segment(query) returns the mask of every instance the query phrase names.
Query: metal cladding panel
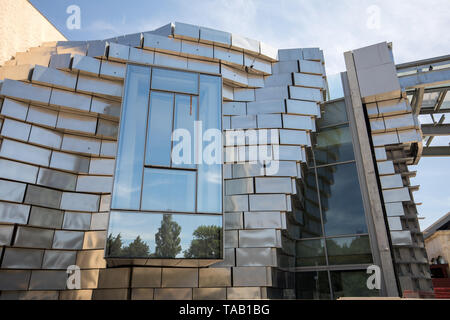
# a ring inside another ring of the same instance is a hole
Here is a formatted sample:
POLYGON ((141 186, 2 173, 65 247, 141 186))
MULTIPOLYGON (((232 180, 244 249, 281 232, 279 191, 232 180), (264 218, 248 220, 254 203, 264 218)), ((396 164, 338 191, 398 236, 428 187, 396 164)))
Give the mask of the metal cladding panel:
POLYGON ((216 287, 226 287, 231 286, 231 268, 200 268, 199 271, 199 287, 213 288, 216 287))
POLYGON ((241 267, 260 266, 271 266, 276 267, 277 265, 276 252, 274 248, 236 248, 236 262, 237 266, 241 267))
POLYGON ((2 115, 21 120, 25 120, 28 110, 28 104, 7 98, 5 98, 1 109, 1 113, 2 115))
MULTIPOLYGON (((33 106, 30 106, 27 116, 27 117, 26 121, 35 124, 42 125, 48 127, 52 127, 52 128, 56 127, 58 112, 45 108, 33 106)), ((55 94, 55 91, 53 91, 53 94, 55 94)))
POLYGON ((52 86, 57 87, 63 88, 71 90, 75 90, 77 79, 77 75, 55 69, 43 67, 38 65, 36 65, 33 71, 33 74, 31 80, 32 82, 41 83, 52 86))
POLYGON ((4 254, 1 267, 8 269, 37 269, 41 267, 44 251, 44 250, 23 249, 15 248, 6 248, 4 254))
POLYGON ((237 287, 265 286, 270 286, 272 281, 270 274, 266 267, 234 267, 233 270, 233 285, 237 287))

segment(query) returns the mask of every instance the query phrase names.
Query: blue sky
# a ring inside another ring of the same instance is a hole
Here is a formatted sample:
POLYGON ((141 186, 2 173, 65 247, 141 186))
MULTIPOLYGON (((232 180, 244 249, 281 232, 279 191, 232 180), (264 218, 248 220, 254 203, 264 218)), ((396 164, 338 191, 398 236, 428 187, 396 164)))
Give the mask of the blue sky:
MULTIPOLYGON (((265 42, 277 48, 308 47, 319 47, 324 50, 327 73, 331 75, 345 70, 343 52, 386 40, 393 43, 394 56, 397 63, 450 54, 450 6, 448 0, 393 0, 342 0, 336 1, 306 0, 228 0, 184 1, 166 0, 162 1, 144 0, 30 0, 34 5, 71 40, 101 39, 124 34, 151 30, 173 21, 177 21, 200 25, 236 33, 265 42), (78 5, 81 10, 81 30, 67 30, 66 21, 69 16, 66 10, 69 5, 78 5)), ((450 158, 422 159, 419 165, 411 168, 418 171, 417 177, 411 183, 423 185, 415 194, 416 202, 424 202, 418 208, 420 216, 427 218, 421 221, 422 229, 450 210, 450 196, 448 192, 450 177, 450 158)), ((446 137, 438 140, 443 145, 450 143, 450 138, 446 137)))

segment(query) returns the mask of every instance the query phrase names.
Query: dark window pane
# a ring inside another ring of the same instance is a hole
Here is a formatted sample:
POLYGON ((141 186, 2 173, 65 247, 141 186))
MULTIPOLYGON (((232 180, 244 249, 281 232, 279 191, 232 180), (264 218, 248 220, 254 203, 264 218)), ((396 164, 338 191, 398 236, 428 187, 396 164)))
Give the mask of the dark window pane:
POLYGON ((142 200, 141 210, 163 211, 186 212, 195 212, 195 189, 196 171, 190 171, 167 169, 145 168, 144 171, 144 176, 142 200))
POLYGON ((343 99, 330 103, 326 103, 321 106, 322 115, 320 119, 317 120, 318 127, 319 129, 325 127, 329 126, 343 123, 348 121, 345 102, 343 99))
POLYGON ((348 126, 343 126, 341 127, 324 129, 317 132, 312 139, 314 146, 314 152, 316 163, 316 165, 320 165, 333 163, 354 160, 354 155, 351 132, 348 126))
POLYGON ((331 299, 329 287, 328 271, 318 271, 316 272, 299 272, 295 274, 296 280, 296 299, 309 299, 322 300, 331 299))
POLYGON ((326 240, 328 256, 329 265, 354 264, 361 264, 372 263, 372 257, 369 239, 368 236, 355 236, 357 237, 334 238, 326 240))
POLYGON ((106 256, 110 258, 163 258, 218 259, 222 258, 222 216, 187 214, 172 214, 150 213, 124 212, 111 211, 110 220, 106 249, 106 256))
POLYGON ((147 165, 170 166, 171 146, 174 95, 173 94, 157 92, 152 92, 150 98, 150 113, 148 121, 147 150, 146 151, 145 164, 147 165))
POLYGON ((305 240, 297 241, 296 246, 296 267, 309 266, 320 266, 326 264, 325 256, 324 243, 324 239, 319 239, 315 240, 305 240))
POLYGON ((325 233, 328 236, 351 234, 362 234, 367 233, 367 227, 356 167, 355 163, 349 163, 332 166, 322 167, 317 169, 322 210, 325 233))
POLYGON ((171 70, 154 68, 152 76, 152 89, 156 89, 168 91, 180 92, 192 94, 198 94, 198 74, 194 73, 171 70))
POLYGON ((130 65, 127 70, 122 112, 120 124, 120 135, 118 141, 118 153, 116 163, 116 168, 112 201, 112 208, 121 209, 139 209, 141 190, 142 174, 144 158, 145 139, 148 104, 148 100, 150 89, 150 68, 138 66, 130 65))
POLYGON ((197 119, 197 110, 198 100, 197 96, 175 95, 175 102, 174 130, 179 130, 181 137, 177 140, 173 140, 173 146, 172 167, 195 168, 193 147, 194 135, 194 123, 197 119), (185 132, 180 132, 180 129, 187 131, 185 132), (182 140, 187 138, 187 141, 182 140))
MULTIPOLYGON (((208 146, 214 141, 203 141, 203 148, 199 148, 201 153, 203 150, 203 160, 198 167, 198 212, 206 212, 217 213, 222 212, 222 167, 221 163, 222 145, 219 141, 219 147, 215 155, 218 155, 218 163, 208 164, 205 160, 205 154, 210 154, 208 146)), ((200 93, 199 120, 202 121, 203 130, 214 129, 221 131, 221 105, 222 101, 221 88, 221 78, 216 76, 200 75, 200 93)))
POLYGON ((341 297, 372 297, 379 296, 379 290, 369 290, 367 287, 367 280, 370 274, 365 273, 367 272, 362 270, 360 271, 333 271, 330 273, 333 292, 335 300, 341 297))

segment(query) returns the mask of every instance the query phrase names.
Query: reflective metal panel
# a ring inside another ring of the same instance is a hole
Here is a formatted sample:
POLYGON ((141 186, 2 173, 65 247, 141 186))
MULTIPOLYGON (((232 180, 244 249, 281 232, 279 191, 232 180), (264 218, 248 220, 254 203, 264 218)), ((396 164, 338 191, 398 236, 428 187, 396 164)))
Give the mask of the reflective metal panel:
POLYGON ((122 63, 113 62, 104 60, 101 65, 100 72, 100 76, 102 77, 116 79, 123 79, 125 76, 126 69, 126 65, 122 63))
POLYGON ((21 249, 17 248, 6 248, 4 254, 2 264, 2 268, 21 269, 36 269, 41 267, 43 256, 44 250, 21 249))
POLYGON ((77 79, 77 75, 62 71, 37 65, 36 65, 33 71, 32 77, 31 81, 38 83, 45 83, 44 84, 58 87, 67 88, 74 91, 76 85, 77 79))
POLYGON ((99 74, 101 61, 97 59, 86 56, 75 54, 72 61, 72 70, 77 70, 81 73, 96 75, 98 75, 99 74))
POLYGON ((168 54, 166 54, 155 52, 155 56, 154 63, 156 65, 164 66, 173 68, 186 69, 187 69, 187 58, 177 56, 168 54))
POLYGON ((50 98, 51 89, 46 87, 36 86, 19 81, 7 79, 6 78, 3 82, 0 92, 1 95, 5 96, 19 98, 17 99, 28 101, 33 101, 39 103, 46 104, 49 102, 50 98))
POLYGON ((22 227, 18 226, 14 242, 14 246, 20 247, 43 248, 51 248, 52 240, 53 240, 54 230, 50 230, 37 228, 22 227))
POLYGON ((252 248, 271 247, 278 247, 279 245, 277 238, 277 233, 275 229, 265 229, 261 230, 239 230, 239 246, 243 248, 254 247, 252 248))
POLYGON ((268 228, 281 229, 282 227, 281 215, 280 212, 244 212, 245 229, 266 229, 268 228))
POLYGON ((90 162, 89 171, 90 174, 107 175, 112 175, 114 171, 114 167, 115 161, 114 159, 110 159, 92 158, 90 162))
POLYGON ((154 60, 154 52, 140 49, 131 47, 133 48, 130 48, 130 54, 129 59, 130 61, 145 64, 153 64, 154 60))
POLYGON ((269 194, 267 195, 250 195, 250 211, 263 211, 267 210, 282 211, 287 211, 286 200, 286 194, 269 194))
POLYGON ((233 286, 238 287, 263 286, 271 286, 272 283, 271 274, 266 267, 234 267, 233 270, 233 286))
POLYGON ((55 127, 56 125, 57 117, 58 113, 49 109, 34 106, 30 106, 27 116, 27 121, 33 123, 51 127, 55 127))
POLYGON ((392 231, 390 232, 392 244, 395 246, 411 246, 412 244, 412 240, 410 231, 392 231))
POLYGON ((284 100, 279 99, 281 100, 275 100, 256 102, 249 102, 247 105, 247 110, 248 114, 254 114, 275 113, 281 113, 285 112, 285 105, 284 100))
POLYGON ((6 290, 27 290, 29 281, 31 275, 31 271, 15 270, 2 270, 0 273, 0 290, 4 290, 2 294, 1 298, 2 300, 7 292, 6 290))
POLYGON ((53 152, 50 164, 50 167, 65 170, 82 173, 87 173, 89 169, 89 158, 74 155, 60 152, 53 152))
POLYGON ((378 170, 379 174, 382 175, 391 174, 395 174, 395 170, 392 161, 385 161, 383 162, 377 162, 378 170))
POLYGON ((39 145, 45 146, 54 149, 58 149, 61 147, 63 135, 57 132, 39 127, 35 126, 32 126, 30 135, 29 140, 29 142, 39 145))
POLYGON ((292 115, 284 114, 283 115, 283 127, 285 128, 294 129, 313 130, 314 128, 313 120, 312 120, 311 116, 292 115))
POLYGON ((262 267, 269 266, 277 266, 277 257, 275 248, 236 248, 236 260, 237 266, 242 267, 247 267, 258 266, 262 267))
POLYGON ((77 91, 83 92, 94 93, 109 96, 121 98, 122 96, 122 92, 123 86, 121 82, 89 77, 80 75, 78 79, 77 87, 77 91))
POLYGON ((102 119, 98 119, 97 131, 96 134, 100 136, 115 138, 117 138, 118 130, 118 123, 116 122, 111 121, 102 119))
POLYGON ((227 289, 227 299, 230 300, 236 300, 255 299, 261 299, 261 288, 259 287, 246 287, 238 288, 230 287, 228 288, 227 289))
POLYGON ((26 192, 25 203, 36 205, 53 208, 59 208, 62 193, 61 191, 30 185, 29 185, 26 192))
POLYGON ((383 190, 383 196, 384 200, 386 203, 393 202, 410 201, 411 199, 410 195, 409 190, 408 188, 401 188, 399 189, 395 189, 383 190))
POLYGON ((51 151, 49 150, 10 140, 4 139, 1 146, 0 155, 1 156, 6 158, 15 159, 25 162, 46 166, 49 164, 51 151))
POLYGON ((96 130, 97 123, 97 119, 93 117, 88 117, 70 113, 60 112, 58 118, 57 124, 57 128, 64 129, 72 131, 87 132, 85 133, 95 134, 96 130))
POLYGON ((200 27, 200 40, 202 40, 206 42, 213 42, 219 44, 221 44, 227 47, 231 46, 231 35, 230 33, 212 29, 203 27, 200 27))
POLYGON ((255 183, 256 193, 284 193, 288 194, 292 193, 292 182, 290 178, 255 178, 255 183))
POLYGON ((385 206, 387 216, 404 216, 405 214, 402 202, 393 202, 391 203, 386 203, 385 206))
POLYGON ((166 51, 180 52, 181 50, 181 40, 171 38, 153 34, 151 33, 144 33, 144 41, 143 46, 144 48, 155 49, 162 49, 166 51))
POLYGON ((226 194, 228 195, 253 193, 254 192, 253 187, 253 179, 251 178, 245 178, 247 179, 243 179, 227 180, 225 183, 226 194))
POLYGON ((219 63, 193 59, 189 58, 187 60, 187 69, 200 72, 211 73, 220 73, 220 67, 219 63))
POLYGON ((238 178, 249 177, 260 176, 264 175, 264 168, 259 162, 254 164, 250 163, 238 164, 233 164, 232 166, 233 174, 233 178, 238 178))
POLYGON ((222 287, 231 286, 231 268, 200 268, 199 271, 199 287, 222 287))
POLYGON ((281 128, 282 126, 281 115, 279 114, 258 114, 257 117, 258 128, 281 128))
POLYGON ((201 44, 196 42, 186 41, 183 40, 181 46, 181 52, 189 56, 199 56, 207 58, 213 58, 213 47, 209 45, 201 44))
POLYGON ((290 99, 294 99, 311 101, 315 101, 319 102, 323 101, 323 97, 320 90, 319 89, 309 88, 299 87, 289 86, 289 95, 290 99))
POLYGON ((284 130, 279 130, 280 138, 280 144, 301 145, 310 145, 310 140, 309 136, 306 131, 294 130, 286 130, 282 129, 284 130))
POLYGON ((162 287, 198 287, 198 268, 162 268, 162 287))
POLYGON ((286 102, 287 113, 307 115, 313 115, 320 116, 320 110, 319 106, 316 102, 306 101, 293 100, 287 99, 286 102))
POLYGON ((40 168, 39 175, 38 174, 37 184, 38 184, 53 188, 65 190, 74 191, 76 186, 77 176, 72 174, 62 172, 48 169, 44 168, 40 168))
POLYGON ((54 89, 53 88, 52 93, 50 100, 50 105, 62 106, 65 107, 85 111, 89 111, 92 97, 90 96, 78 93, 74 93, 62 90, 54 89))
POLYGON ((254 115, 247 115, 245 116, 232 116, 231 119, 231 125, 232 129, 241 129, 256 128, 256 116, 254 115))
POLYGON ((33 166, 24 164, 18 162, 2 159, 0 159, 0 178, 2 178, 19 181, 23 182, 34 183, 36 182, 36 178, 38 173, 38 167, 33 166))
POLYGON ((91 214, 89 213, 67 212, 65 212, 64 216, 63 229, 76 230, 88 230, 90 229, 91 219, 91 214))
POLYGON ((119 118, 120 116, 120 107, 121 109, 120 103, 99 98, 93 97, 90 111, 93 112, 103 114, 114 117, 115 118, 119 118))
POLYGON ((89 154, 99 155, 100 149, 100 140, 98 139, 84 137, 65 134, 63 140, 61 149, 69 151, 82 153, 89 154))
POLYGON ((117 149, 117 143, 114 141, 102 140, 101 146, 100 155, 106 157, 116 157, 117 149))
POLYGON ((299 60, 299 68, 300 72, 307 73, 318 74, 322 74, 324 71, 322 63, 320 62, 305 60, 299 60))
POLYGON ((1 113, 2 115, 10 117, 21 120, 25 120, 27 114, 28 108, 28 104, 9 99, 10 98, 5 98, 1 109, 1 113))
POLYGON ((72 193, 64 192, 61 199, 61 209, 67 210, 82 211, 96 212, 98 210, 99 202, 99 196, 90 194, 72 193))
POLYGON ((297 86, 312 87, 319 88, 323 88, 324 86, 324 80, 322 76, 309 74, 301 73, 294 73, 294 84, 297 86))
POLYGON ((132 275, 132 281, 131 288, 144 288, 161 287, 162 268, 144 268, 134 267, 132 275))
POLYGON ((5 137, 9 137, 18 140, 27 141, 29 136, 31 126, 28 124, 22 122, 9 119, 5 119, 3 122, 2 130, 1 131, 1 135, 5 137))
MULTIPOLYGON (((11 245, 12 235, 13 237, 14 226, 4 225, 0 225, 0 245, 3 246, 9 246, 11 245)), ((1 254, 1 250, 0 252, 1 254)))
POLYGON ((58 251, 46 250, 44 255, 42 267, 46 269, 61 269, 66 270, 70 265, 74 265, 76 261, 76 251, 58 251))
POLYGON ((230 212, 248 211, 248 196, 246 195, 235 195, 233 196, 225 196, 225 211, 230 212))
POLYGON ((13 202, 17 202, 21 203, 23 200, 25 192, 26 184, 3 180, 0 180, 0 200, 3 200, 13 202))
POLYGON ((396 174, 398 175, 394 175, 382 176, 380 177, 381 185, 383 189, 395 188, 399 188, 403 187, 403 183, 402 178, 400 174, 396 174))
POLYGON ((109 193, 111 192, 113 180, 112 177, 92 176, 79 176, 77 183, 76 191, 82 192, 103 193, 109 193))
POLYGON ((31 290, 61 290, 66 289, 67 275, 66 271, 43 271, 33 270, 31 276, 29 288, 31 290))
POLYGON ((229 230, 242 229, 243 227, 243 214, 239 212, 240 213, 233 213, 229 212, 225 214, 224 213, 225 230, 229 230))
POLYGON ((97 214, 92 214, 90 229, 93 230, 104 230, 108 228, 109 213, 95 213, 97 214))
POLYGON ((30 213, 30 218, 28 224, 32 226, 51 228, 61 228, 63 220, 63 212, 59 210, 45 208, 33 206, 30 213))
POLYGON ((84 232, 70 231, 64 231, 56 230, 54 235, 53 244, 52 248, 59 249, 68 249, 75 250, 80 249, 82 248, 84 232))

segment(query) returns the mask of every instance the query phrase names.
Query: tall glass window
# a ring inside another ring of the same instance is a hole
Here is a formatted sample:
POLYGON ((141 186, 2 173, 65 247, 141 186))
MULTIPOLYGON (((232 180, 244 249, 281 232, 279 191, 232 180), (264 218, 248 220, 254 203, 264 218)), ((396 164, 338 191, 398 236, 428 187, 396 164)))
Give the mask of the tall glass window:
POLYGON ((210 157, 215 159, 214 152, 221 157, 221 106, 222 98, 220 77, 180 71, 129 65, 125 84, 112 203, 106 256, 110 258, 148 258, 171 259, 177 258, 196 259, 222 259, 222 166, 221 158, 211 162, 210 157), (218 149, 210 147, 219 143, 218 149))

